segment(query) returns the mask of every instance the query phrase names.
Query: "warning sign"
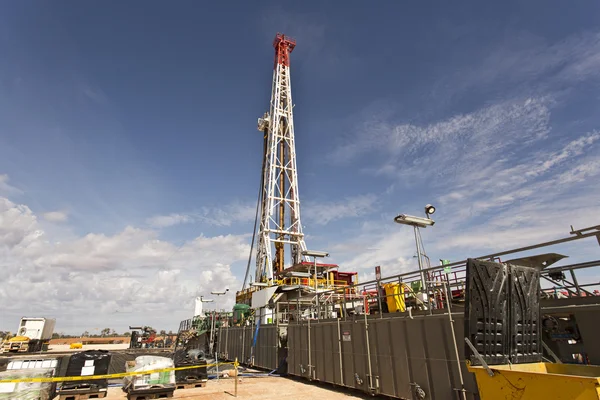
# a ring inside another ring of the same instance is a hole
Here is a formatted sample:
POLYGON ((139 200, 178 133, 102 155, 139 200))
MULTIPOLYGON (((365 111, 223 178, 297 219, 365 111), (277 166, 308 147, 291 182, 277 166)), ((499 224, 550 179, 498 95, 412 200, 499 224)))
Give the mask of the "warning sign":
POLYGON ((350 331, 345 331, 343 332, 342 333, 342 340, 345 341, 351 341, 351 336, 350 331))

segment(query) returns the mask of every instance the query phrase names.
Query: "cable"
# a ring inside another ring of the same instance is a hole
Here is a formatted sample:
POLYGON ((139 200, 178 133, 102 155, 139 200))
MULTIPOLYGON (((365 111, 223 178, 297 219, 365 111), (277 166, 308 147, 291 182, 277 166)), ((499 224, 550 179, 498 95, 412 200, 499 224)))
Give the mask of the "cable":
POLYGON ((256 209, 252 240, 244 280, 242 290, 246 288, 250 270, 251 259, 255 241, 257 224, 258 220, 259 209, 263 201, 264 175, 266 160, 267 137, 267 133, 265 130, 264 135, 264 143, 261 172, 261 177, 258 196, 256 209))
POLYGON ((242 290, 246 289, 247 281, 249 276, 251 260, 253 251, 256 233, 256 229, 257 225, 259 208, 262 201, 263 183, 264 177, 261 177, 261 184, 259 188, 259 193, 257 201, 253 231, 253 234, 251 244, 244 280, 242 290))

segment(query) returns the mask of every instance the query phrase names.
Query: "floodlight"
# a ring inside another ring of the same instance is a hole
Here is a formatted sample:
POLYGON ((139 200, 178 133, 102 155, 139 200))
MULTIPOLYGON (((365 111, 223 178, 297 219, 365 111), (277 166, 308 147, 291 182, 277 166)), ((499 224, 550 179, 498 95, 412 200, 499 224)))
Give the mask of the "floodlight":
POLYGON ((425 207, 425 212, 428 216, 434 214, 436 210, 436 209, 433 205, 429 204, 428 203, 425 207))
POLYGON ((425 218, 412 216, 404 214, 400 214, 394 218, 394 222, 401 224, 415 226, 423 228, 434 225, 435 221, 429 218, 425 218))
POLYGON ((229 290, 229 288, 226 288, 225 291, 220 292, 218 291, 211 291, 211 294, 216 295, 225 295, 229 290))
POLYGON ((316 257, 328 257, 329 255, 329 253, 322 251, 312 251, 306 250, 301 252, 301 254, 305 256, 316 257))

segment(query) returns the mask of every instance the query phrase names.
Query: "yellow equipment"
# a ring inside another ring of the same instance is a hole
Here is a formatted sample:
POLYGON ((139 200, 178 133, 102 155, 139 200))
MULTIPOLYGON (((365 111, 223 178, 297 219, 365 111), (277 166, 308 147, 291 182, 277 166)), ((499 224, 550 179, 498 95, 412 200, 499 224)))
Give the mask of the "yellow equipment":
POLYGON ((27 352, 29 349, 30 337, 19 335, 6 340, 0 344, 0 353, 17 352, 27 352))
POLYGON ((556 400, 600 400, 600 366, 595 366, 571 364, 537 363, 497 365, 488 366, 494 375, 492 377, 483 366, 471 366, 467 360, 467 369, 475 374, 481 400, 493 400, 508 399, 531 400, 551 399, 556 400))
POLYGON ((388 312, 402 312, 406 311, 405 301, 404 296, 404 286, 399 283, 387 283, 383 285, 385 292, 386 296, 386 300, 388 307, 388 312))
POLYGON ((81 349, 83 345, 81 344, 83 343, 71 343, 70 345, 70 349, 81 349))
POLYGON ((31 339, 29 337, 23 336, 16 336, 11 338, 7 341, 12 342, 27 342, 31 339))

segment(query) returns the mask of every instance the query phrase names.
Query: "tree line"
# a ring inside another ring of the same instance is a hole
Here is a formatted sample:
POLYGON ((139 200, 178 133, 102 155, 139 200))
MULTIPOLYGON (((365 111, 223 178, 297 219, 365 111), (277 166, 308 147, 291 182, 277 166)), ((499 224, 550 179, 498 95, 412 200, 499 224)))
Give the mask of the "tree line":
MULTIPOLYGON (((62 332, 56 332, 52 334, 52 339, 68 338, 91 337, 112 337, 127 336, 131 336, 131 331, 127 331, 121 334, 116 332, 114 329, 104 328, 98 333, 90 333, 89 331, 85 331, 80 335, 66 334, 62 332)), ((0 338, 6 338, 10 336, 14 336, 13 332, 7 331, 0 331, 0 338)), ((174 334, 170 329, 167 333, 166 329, 159 332, 157 332, 157 336, 174 335, 174 334)))

